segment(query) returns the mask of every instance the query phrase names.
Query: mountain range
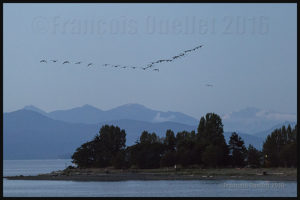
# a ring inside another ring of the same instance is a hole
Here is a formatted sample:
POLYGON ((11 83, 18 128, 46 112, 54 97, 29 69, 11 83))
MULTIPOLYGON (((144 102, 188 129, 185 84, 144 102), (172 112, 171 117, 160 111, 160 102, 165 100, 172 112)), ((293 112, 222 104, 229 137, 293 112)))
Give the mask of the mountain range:
POLYGON ((151 122, 162 122, 169 121, 187 124, 188 125, 194 125, 198 123, 198 120, 192 117, 182 113, 178 112, 165 112, 153 110, 139 104, 126 104, 121 106, 105 111, 90 105, 83 105, 83 106, 65 110, 60 110, 54 111, 47 113, 40 109, 36 107, 32 106, 25 106, 24 109, 26 109, 38 112, 53 119, 55 119, 68 122, 77 123, 95 124, 104 121, 119 120, 124 119, 137 120, 151 122))
MULTIPOLYGON (((82 143, 92 140, 94 136, 98 133, 102 125, 106 124, 113 125, 117 125, 126 131, 126 145, 133 145, 139 138, 140 134, 145 130, 156 133, 163 138, 167 129, 172 129, 175 134, 180 131, 186 130, 187 131, 196 130, 199 122, 194 118, 179 112, 164 112, 152 110, 137 104, 128 104, 110 110, 104 111, 89 105, 84 106, 67 110, 54 111, 48 113, 34 106, 25 106, 23 109, 8 113, 3 113, 3 133, 4 143, 3 141, 4 159, 36 159, 57 158, 66 155, 69 157, 82 143)), ((266 132, 270 133, 274 127, 280 127, 280 123, 274 126, 254 135, 250 135, 246 132, 236 131, 242 138, 247 146, 252 143, 256 148, 261 149, 263 141, 266 136, 266 132)), ((223 133, 228 143, 232 131, 227 131, 224 125, 225 132, 223 133)), ((237 118, 236 113, 230 117, 237 118)))

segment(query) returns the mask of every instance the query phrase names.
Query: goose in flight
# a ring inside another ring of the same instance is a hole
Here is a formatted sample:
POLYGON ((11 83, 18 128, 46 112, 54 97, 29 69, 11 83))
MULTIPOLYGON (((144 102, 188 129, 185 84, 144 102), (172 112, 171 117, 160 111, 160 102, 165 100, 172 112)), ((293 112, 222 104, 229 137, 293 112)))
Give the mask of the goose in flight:
POLYGON ((211 84, 206 84, 207 87, 213 87, 213 85, 211 84))
POLYGON ((69 61, 65 61, 61 64, 65 64, 70 63, 69 61))
POLYGON ((146 70, 148 68, 146 67, 142 67, 143 70, 146 70))
POLYGON ((45 60, 41 60, 40 63, 44 63, 42 62, 47 63, 47 61, 45 60))
POLYGON ((110 64, 104 64, 104 66, 108 66, 110 64))
POLYGON ((80 61, 78 62, 74 63, 76 64, 81 64, 83 62, 80 61))
POLYGON ((133 67, 130 68, 135 69, 137 68, 133 66, 133 67))
POLYGON ((167 60, 159 60, 154 63, 160 63, 165 61, 167 60))
POLYGON ((157 68, 158 69, 153 69, 154 71, 158 71, 159 73, 159 69, 157 68))
POLYGON ((59 60, 50 60, 55 63, 56 62, 59 60))
POLYGON ((146 68, 151 68, 153 65, 154 64, 148 64, 146 68))
POLYGON ((119 67, 121 65, 116 65, 113 67, 119 67))
POLYGON ((88 67, 94 64, 92 63, 90 63, 86 66, 88 67))

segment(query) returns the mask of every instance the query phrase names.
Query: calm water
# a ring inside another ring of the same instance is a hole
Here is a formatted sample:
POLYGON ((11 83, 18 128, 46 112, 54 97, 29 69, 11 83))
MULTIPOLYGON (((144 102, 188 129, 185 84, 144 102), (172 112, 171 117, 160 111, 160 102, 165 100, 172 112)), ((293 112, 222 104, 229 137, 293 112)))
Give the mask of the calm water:
MULTIPOLYGON (((187 181, 131 181, 109 182, 86 182, 64 181, 33 181, 9 180, 3 179, 3 195, 7 197, 13 196, 16 197, 24 196, 29 197, 77 197, 106 197, 113 196, 134 197, 138 196, 143 197, 173 197, 177 196, 184 197, 207 197, 230 196, 246 196, 250 197, 269 196, 283 196, 295 197, 297 194, 297 183, 294 181, 254 181, 232 180, 209 180, 187 181)), ((4 160, 4 176, 15 175, 36 175, 40 173, 45 173, 62 169, 71 164, 70 160, 62 160, 4 160)))
POLYGON ((65 168, 70 165, 74 165, 71 163, 71 159, 56 159, 52 160, 4 160, 3 165, 3 170, 4 168, 3 174, 4 176, 25 175, 36 175, 44 173, 48 173, 52 171, 61 170, 65 168))

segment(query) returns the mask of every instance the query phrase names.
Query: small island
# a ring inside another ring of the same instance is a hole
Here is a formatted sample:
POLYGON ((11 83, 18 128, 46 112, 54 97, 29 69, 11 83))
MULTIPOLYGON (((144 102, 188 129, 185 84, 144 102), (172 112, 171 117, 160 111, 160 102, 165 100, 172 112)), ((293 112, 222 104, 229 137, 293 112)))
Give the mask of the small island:
POLYGON ((77 167, 70 166, 63 170, 53 172, 46 174, 40 174, 36 176, 17 176, 3 177, 11 180, 61 180, 84 181, 116 181, 139 180, 224 180, 228 179, 235 180, 250 180, 297 181, 297 143, 296 139, 297 131, 297 124, 293 129, 289 126, 274 130, 266 139, 263 145, 262 152, 250 145, 246 148, 242 139, 237 133, 233 132, 227 145, 223 133, 223 125, 220 117, 216 114, 209 112, 206 116, 201 118, 199 124, 197 131, 193 131, 189 132, 185 131, 179 132, 175 135, 172 130, 167 130, 165 137, 160 138, 154 133, 150 133, 143 131, 139 140, 134 145, 126 147, 126 133, 117 126, 103 125, 94 139, 81 145, 72 156, 73 162, 77 167))

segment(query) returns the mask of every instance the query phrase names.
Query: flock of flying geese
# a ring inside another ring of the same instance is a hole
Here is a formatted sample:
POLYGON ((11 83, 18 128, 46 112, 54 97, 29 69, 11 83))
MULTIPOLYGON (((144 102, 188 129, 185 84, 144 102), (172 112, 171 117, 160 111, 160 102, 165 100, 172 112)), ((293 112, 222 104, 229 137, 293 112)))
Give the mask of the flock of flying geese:
MULTIPOLYGON (((107 67, 111 67, 125 69, 138 69, 147 70, 151 68, 153 68, 153 71, 155 71, 159 72, 159 68, 156 67, 154 68, 157 64, 165 62, 172 62, 177 59, 185 56, 189 53, 195 51, 203 46, 204 45, 201 45, 194 48, 187 50, 186 50, 179 54, 168 59, 162 59, 152 62, 151 62, 146 66, 142 67, 130 66, 125 66, 109 64, 102 64, 102 66, 107 67)), ((72 62, 66 60, 61 63, 63 64, 73 64, 79 65, 84 63, 82 61, 72 62)), ((46 63, 50 62, 55 63, 60 61, 57 60, 52 60, 46 61, 48 60, 40 60, 40 63, 46 63)), ((95 65, 95 64, 91 62, 86 64, 87 67, 91 67, 95 65)), ((211 84, 205 84, 206 87, 213 87, 213 85, 211 84)))
MULTIPOLYGON (((151 68, 153 68, 153 71, 155 71, 159 72, 159 68, 155 67, 158 64, 165 62, 172 62, 177 59, 185 56, 189 53, 193 51, 195 51, 203 46, 203 44, 192 49, 186 50, 179 54, 168 59, 162 59, 152 62, 151 62, 146 66, 142 67, 130 66, 125 66, 109 64, 102 64, 102 66, 107 67, 111 67, 125 69, 138 69, 147 70, 151 68)), ((41 60, 40 63, 46 63, 50 62, 55 63, 60 61, 57 60, 48 60, 50 61, 45 60, 41 60)), ((62 64, 70 64, 72 63, 70 61, 66 60, 67 61, 63 61, 62 64)), ((87 63, 87 67, 91 67, 95 64, 91 62, 89 63, 87 63)), ((81 61, 77 61, 79 62, 72 62, 73 63, 78 65, 84 63, 81 61)))

